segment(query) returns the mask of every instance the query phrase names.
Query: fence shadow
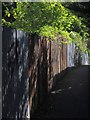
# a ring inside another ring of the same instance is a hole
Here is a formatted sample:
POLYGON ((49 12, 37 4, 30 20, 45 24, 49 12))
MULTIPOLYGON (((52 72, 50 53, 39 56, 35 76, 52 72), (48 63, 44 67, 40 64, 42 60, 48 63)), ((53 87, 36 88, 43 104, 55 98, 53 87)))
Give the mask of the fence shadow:
POLYGON ((61 72, 63 73, 57 73, 59 74, 55 75, 54 79, 57 79, 55 86, 53 86, 53 87, 48 96, 48 98, 46 102, 42 105, 40 109, 38 109, 34 115, 33 114, 32 119, 34 118, 38 118, 42 119, 47 118, 88 118, 88 80, 89 78, 88 73, 90 66, 87 66, 83 65, 81 66, 68 68, 63 71, 61 72))
POLYGON ((53 78, 53 85, 49 92, 48 91, 47 97, 46 97, 41 105, 42 106, 37 107, 37 108, 34 112, 31 117, 31 119, 36 118, 42 118, 47 117, 45 115, 47 114, 47 110, 48 110, 50 106, 49 107, 50 103, 48 103, 52 101, 51 98, 52 94, 50 93, 54 90, 55 90, 56 87, 58 83, 58 79, 59 81, 63 81, 62 80, 68 72, 68 68, 66 68, 66 69, 61 71, 60 73, 56 74, 53 78))

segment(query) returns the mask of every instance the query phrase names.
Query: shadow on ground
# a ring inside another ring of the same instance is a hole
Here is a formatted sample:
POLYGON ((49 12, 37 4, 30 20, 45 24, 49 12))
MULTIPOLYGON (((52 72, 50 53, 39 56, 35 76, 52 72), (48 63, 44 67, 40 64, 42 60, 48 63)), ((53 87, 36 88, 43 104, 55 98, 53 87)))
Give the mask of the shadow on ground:
POLYGON ((84 66, 80 66, 73 68, 69 69, 68 72, 63 79, 60 79, 60 74, 59 74, 54 77, 57 77, 57 81, 55 85, 52 89, 48 97, 47 101, 45 101, 45 102, 39 110, 38 108, 38 112, 37 112, 31 117, 34 118, 88 118, 88 82, 89 76, 88 71, 89 73, 90 66, 86 66, 82 65, 84 66))

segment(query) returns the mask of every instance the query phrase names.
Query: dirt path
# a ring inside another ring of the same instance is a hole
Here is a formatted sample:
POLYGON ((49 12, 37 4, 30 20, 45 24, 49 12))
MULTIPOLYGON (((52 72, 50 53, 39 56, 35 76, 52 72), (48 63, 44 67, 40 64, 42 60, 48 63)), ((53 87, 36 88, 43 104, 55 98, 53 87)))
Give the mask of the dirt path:
POLYGON ((88 118, 88 80, 89 78, 88 69, 90 66, 81 66, 79 67, 74 69, 68 72, 64 78, 62 80, 58 80, 57 84, 56 85, 52 90, 47 101, 41 108, 33 117, 34 118, 88 118))

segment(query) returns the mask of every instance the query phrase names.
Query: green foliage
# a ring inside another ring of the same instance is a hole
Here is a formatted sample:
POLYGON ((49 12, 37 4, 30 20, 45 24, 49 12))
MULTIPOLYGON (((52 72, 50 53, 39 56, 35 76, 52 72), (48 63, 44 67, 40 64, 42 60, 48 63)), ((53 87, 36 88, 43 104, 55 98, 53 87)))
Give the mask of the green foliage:
POLYGON ((54 40, 58 39, 58 37, 62 36, 67 40, 67 44, 68 42, 70 43, 75 42, 73 43, 77 44, 78 48, 83 51, 86 51, 86 41, 88 36, 87 27, 83 24, 82 20, 83 19, 78 17, 68 9, 63 6, 62 3, 58 2, 17 2, 17 7, 11 10, 10 11, 7 7, 5 11, 5 12, 8 17, 10 17, 11 13, 15 19, 15 21, 11 23, 6 21, 4 18, 2 20, 3 24, 9 25, 9 26, 26 31, 32 33, 36 33, 41 36, 45 36, 50 38, 54 38, 54 40))

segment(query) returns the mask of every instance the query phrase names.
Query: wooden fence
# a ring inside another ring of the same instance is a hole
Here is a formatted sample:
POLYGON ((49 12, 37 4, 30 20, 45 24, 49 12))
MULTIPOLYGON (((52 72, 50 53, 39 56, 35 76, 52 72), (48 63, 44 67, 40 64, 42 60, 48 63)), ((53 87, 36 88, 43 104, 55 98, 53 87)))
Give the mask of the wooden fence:
POLYGON ((46 37, 38 37, 37 35, 33 35, 31 36, 30 36, 29 40, 30 44, 29 42, 30 49, 29 54, 29 76, 30 84, 29 88, 30 94, 30 101, 31 115, 32 115, 36 108, 40 106, 47 97, 48 93, 53 86, 54 86, 56 82, 59 78, 63 70, 64 71, 67 67, 67 45, 63 45, 63 44, 60 46, 54 41, 47 42, 45 38, 46 37))
POLYGON ((3 72, 2 91, 3 98, 2 103, 3 103, 2 110, 2 117, 5 118, 26 118, 29 113, 28 112, 29 107, 30 109, 31 116, 37 108, 43 103, 47 97, 48 93, 55 84, 58 79, 58 77, 61 77, 61 73, 67 68, 67 45, 60 44, 62 45, 60 47, 55 41, 51 41, 47 42, 45 37, 40 37, 35 34, 30 35, 25 32, 19 31, 21 30, 12 29, 5 27, 3 27, 3 72))
POLYGON ((25 32, 20 31, 15 29, 11 29, 6 27, 3 27, 3 31, 2 38, 3 36, 2 45, 2 54, 3 52, 2 59, 2 64, 3 68, 2 75, 2 99, 2 117, 5 118, 13 118, 26 117, 27 113, 28 103, 29 97, 28 93, 29 85, 28 68, 28 34, 25 32))

